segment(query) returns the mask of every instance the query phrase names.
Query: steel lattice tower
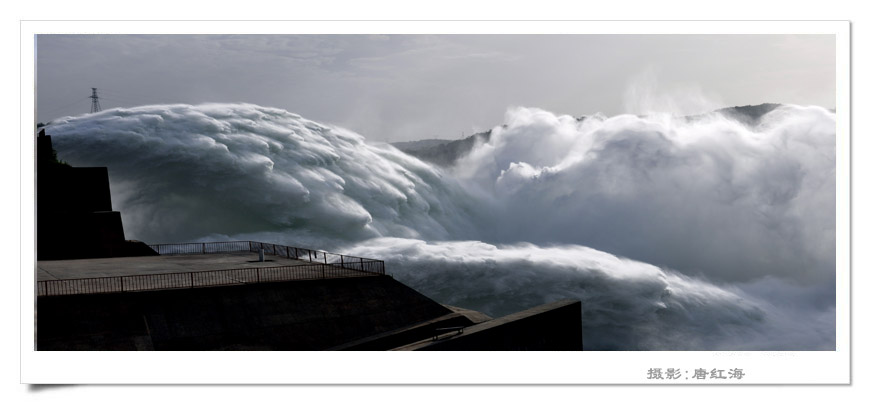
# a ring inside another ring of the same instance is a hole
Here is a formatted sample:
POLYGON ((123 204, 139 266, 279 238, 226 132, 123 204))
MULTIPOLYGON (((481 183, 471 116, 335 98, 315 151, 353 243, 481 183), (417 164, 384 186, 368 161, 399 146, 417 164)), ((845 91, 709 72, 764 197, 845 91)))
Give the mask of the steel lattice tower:
POLYGON ((92 88, 92 95, 88 98, 92 98, 91 111, 89 112, 93 113, 101 111, 100 103, 99 102, 99 98, 97 94, 97 88, 92 88))

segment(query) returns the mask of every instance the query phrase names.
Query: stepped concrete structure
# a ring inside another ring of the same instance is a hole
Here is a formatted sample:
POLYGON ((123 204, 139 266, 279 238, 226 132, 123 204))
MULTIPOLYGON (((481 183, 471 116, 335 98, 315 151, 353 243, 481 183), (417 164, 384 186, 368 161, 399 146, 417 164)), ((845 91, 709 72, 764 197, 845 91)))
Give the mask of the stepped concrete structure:
POLYGON ((37 204, 37 260, 101 257, 157 255, 141 242, 125 239, 120 213, 112 209, 107 167, 72 167, 57 160, 50 138, 42 130, 37 138, 36 200, 37 204))

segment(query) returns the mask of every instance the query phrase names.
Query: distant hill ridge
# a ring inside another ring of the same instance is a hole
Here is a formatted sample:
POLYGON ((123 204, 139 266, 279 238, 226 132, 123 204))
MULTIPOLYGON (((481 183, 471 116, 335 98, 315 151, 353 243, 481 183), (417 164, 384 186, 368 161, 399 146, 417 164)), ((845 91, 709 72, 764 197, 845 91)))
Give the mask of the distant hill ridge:
POLYGON ((392 143, 392 145, 402 151, 419 159, 444 167, 451 166, 460 158, 466 154, 474 147, 477 142, 485 143, 490 140, 491 130, 474 134, 462 139, 449 141, 450 140, 438 140, 428 139, 416 141, 392 143))
MULTIPOLYGON (((462 157, 471 151, 477 142, 484 143, 489 141, 491 134, 491 130, 478 133, 457 140, 425 139, 416 141, 396 142, 391 144, 401 151, 425 161, 444 167, 452 166, 462 157)), ((728 107, 701 114, 682 117, 688 121, 694 121, 713 114, 720 114, 740 122, 747 126, 754 126, 758 124, 761 117, 783 105, 776 103, 763 103, 765 104, 728 107)), ((576 119, 580 121, 585 120, 585 115, 576 119)))
POLYGON ((415 151, 427 149, 449 143, 453 142, 453 140, 437 139, 424 139, 422 140, 414 141, 398 142, 390 143, 395 147, 407 153, 410 151, 415 151))

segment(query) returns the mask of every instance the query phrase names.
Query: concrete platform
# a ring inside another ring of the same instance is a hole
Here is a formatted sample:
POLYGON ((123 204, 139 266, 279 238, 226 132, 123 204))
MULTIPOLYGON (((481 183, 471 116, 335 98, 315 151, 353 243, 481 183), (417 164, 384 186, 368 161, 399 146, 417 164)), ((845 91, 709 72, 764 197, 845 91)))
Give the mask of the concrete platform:
POLYGON ((37 281, 41 281, 138 275, 196 272, 229 269, 286 266, 310 265, 308 261, 280 257, 270 255, 266 256, 265 262, 258 262, 258 254, 250 252, 199 254, 191 255, 173 255, 87 259, 42 261, 37 261, 37 281))

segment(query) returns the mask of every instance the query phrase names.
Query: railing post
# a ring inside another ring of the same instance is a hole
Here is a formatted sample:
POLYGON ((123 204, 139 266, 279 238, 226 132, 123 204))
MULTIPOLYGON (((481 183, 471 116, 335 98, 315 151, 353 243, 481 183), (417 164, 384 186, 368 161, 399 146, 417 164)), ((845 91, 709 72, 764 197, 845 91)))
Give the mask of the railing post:
POLYGON ((327 253, 325 252, 323 252, 324 264, 327 264, 327 253))
POLYGON ((340 256, 341 268, 344 268, 344 262, 343 257, 345 256, 341 255, 340 256))
POLYGON ((257 278, 257 283, 260 283, 260 268, 256 268, 257 278))
POLYGON ((191 284, 190 288, 193 288, 193 272, 191 272, 190 275, 190 286, 191 284))
POLYGON ((309 262, 313 262, 311 256, 311 250, 308 250, 309 260, 309 262))
POLYGON ((325 273, 325 265, 321 265, 321 274, 323 279, 325 279, 326 278, 325 273))
POLYGON ((120 277, 121 292, 124 292, 124 277, 120 277))
POLYGON ((202 243, 202 254, 205 254, 205 243, 202 243))

